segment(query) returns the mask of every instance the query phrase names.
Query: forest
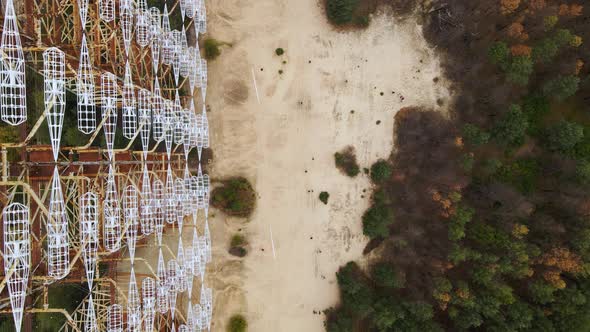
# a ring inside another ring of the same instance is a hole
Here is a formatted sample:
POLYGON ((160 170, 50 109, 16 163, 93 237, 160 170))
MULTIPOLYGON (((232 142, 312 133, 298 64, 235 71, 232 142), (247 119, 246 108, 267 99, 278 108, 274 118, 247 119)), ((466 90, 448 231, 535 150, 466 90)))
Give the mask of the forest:
POLYGON ((420 15, 427 40, 440 54, 445 75, 451 82, 456 98, 450 106, 450 118, 434 110, 411 107, 400 110, 395 117, 396 152, 387 160, 376 161, 370 171, 373 187, 371 205, 361 219, 365 235, 370 239, 364 254, 371 254, 367 265, 350 261, 337 272, 340 295, 340 305, 327 310, 326 328, 328 332, 365 331, 590 331, 590 106, 589 71, 590 51, 590 7, 579 1, 547 0, 455 0, 451 1, 414 1, 412 11, 404 4, 403 13, 393 4, 394 19, 404 19, 405 15, 420 15))

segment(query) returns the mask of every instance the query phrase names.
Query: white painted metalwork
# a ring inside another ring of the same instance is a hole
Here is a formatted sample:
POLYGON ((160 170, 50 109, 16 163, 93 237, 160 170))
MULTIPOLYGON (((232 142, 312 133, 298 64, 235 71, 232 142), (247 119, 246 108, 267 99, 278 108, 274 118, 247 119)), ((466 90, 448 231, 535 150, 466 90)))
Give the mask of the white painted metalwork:
POLYGON ((176 89, 176 92, 174 106, 174 118, 173 122, 174 138, 174 142, 176 145, 183 144, 184 140, 184 127, 183 125, 184 111, 181 104, 179 96, 178 89, 176 89))
POLYGON ((128 185, 125 189, 123 193, 123 205, 124 219, 126 231, 127 247, 128 247, 131 263, 132 266, 134 262, 136 244, 138 232, 138 194, 136 188, 132 185, 128 185))
POLYGON ((120 240, 122 233, 120 219, 120 209, 117 190, 112 165, 109 165, 105 195, 103 203, 103 244, 106 250, 110 252, 114 252, 120 248, 120 240))
POLYGON ((211 238, 208 223, 208 218, 206 214, 205 216, 205 221, 204 238, 206 251, 205 252, 206 262, 209 263, 211 262, 212 258, 211 242, 211 238))
POLYGON ((192 245, 187 245, 184 251, 184 260, 183 265, 187 283, 188 298, 191 299, 192 295, 194 275, 194 251, 192 245))
POLYGON ((203 328, 202 319, 202 309, 200 304, 198 303, 197 303, 193 305, 193 312, 191 313, 195 332, 201 332, 203 328))
POLYGON ((153 137, 156 142, 160 142, 165 139, 164 117, 165 109, 165 100, 162 98, 158 79, 157 76, 154 80, 154 86, 152 96, 152 105, 151 103, 153 118, 153 137))
POLYGON ((161 247, 159 251, 157 271, 157 294, 156 303, 157 309, 161 314, 165 314, 169 310, 168 295, 168 288, 166 280, 166 269, 163 257, 161 247))
POLYGON ((127 301, 127 324, 129 332, 141 332, 141 327, 142 317, 141 306, 134 268, 132 265, 131 270, 128 292, 127 301))
POLYGON ((170 39, 172 40, 173 44, 172 64, 173 74, 176 86, 178 86, 180 71, 180 61, 182 50, 182 36, 181 32, 177 30, 173 30, 170 34, 170 39))
POLYGON ((103 128, 104 132, 109 160, 113 160, 113 150, 115 138, 117 122, 117 79, 114 74, 106 72, 101 75, 101 91, 102 113, 103 119, 106 119, 103 124, 103 128))
POLYGON ((184 215, 187 216, 191 215, 194 211, 195 213, 197 209, 193 209, 191 203, 192 199, 191 184, 191 177, 190 173, 188 169, 188 163, 185 163, 185 168, 183 178, 184 192, 182 204, 183 212, 184 215))
POLYGON ((181 13, 182 22, 184 23, 185 18, 186 14, 187 6, 187 0, 179 0, 179 5, 181 13))
POLYGON ((88 10, 89 0, 78 0, 77 2, 78 4, 80 20, 81 20, 81 24, 84 31, 85 30, 87 18, 87 14, 88 10))
POLYGON ((63 279, 69 272, 69 261, 68 221, 58 169, 55 165, 53 174, 50 199, 49 204, 49 218, 46 222, 47 230, 47 258, 48 276, 55 279, 63 279))
POLYGON ((107 307, 107 332, 123 332, 123 311, 121 305, 117 304, 114 304, 107 307))
POLYGON ((174 182, 170 165, 169 164, 167 169, 165 186, 166 204, 165 219, 168 224, 174 224, 176 221, 176 210, 177 202, 175 197, 174 186, 174 182))
POLYGON ((57 48, 53 47, 43 51, 44 69, 43 68, 44 79, 44 97, 45 107, 47 114, 47 121, 54 159, 54 161, 57 161, 60 148, 60 143, 62 132, 65 107, 65 54, 57 48))
POLYGON ((2 211, 4 249, 3 253, 4 263, 4 270, 5 280, 7 284, 11 307, 14 321, 17 332, 21 332, 24 310, 24 306, 30 272, 30 266, 31 262, 30 257, 31 252, 30 247, 30 229, 29 208, 22 204, 18 203, 11 203, 2 211))
POLYGON ((174 41, 170 38, 171 28, 169 19, 169 15, 166 3, 164 9, 162 16, 162 29, 161 59, 162 63, 169 65, 172 63, 174 56, 174 41))
POLYGON ((151 35, 150 33, 151 15, 146 9, 142 9, 138 8, 136 19, 137 20, 136 25, 136 41, 141 47, 145 47, 150 44, 151 35))
POLYGON ((201 292, 201 296, 200 300, 203 312, 205 313, 203 325, 209 330, 211 329, 212 313, 213 304, 212 289, 204 286, 204 284, 202 284, 201 292))
POLYGON ((162 236, 164 225, 164 216, 163 209, 166 205, 164 189, 164 186, 161 180, 156 178, 153 183, 152 199, 153 215, 154 222, 158 245, 161 246, 162 236))
POLYGON ((152 59, 153 69, 154 76, 156 76, 158 69, 160 56, 160 52, 162 40, 162 31, 160 13, 159 9, 155 7, 149 8, 150 22, 151 48, 152 59))
POLYGON ((200 34, 202 34, 206 33, 207 29, 206 14, 205 1, 201 0, 199 0, 199 5, 197 11, 198 11, 196 20, 194 24, 195 28, 195 35, 198 36, 200 32, 200 34))
POLYGON ((204 264, 201 260, 201 250, 200 239, 197 232, 196 228, 194 228, 193 231, 193 235, 192 244, 194 252, 193 257, 193 275, 196 277, 201 277, 201 282, 204 278, 204 276, 202 272, 204 270, 203 268, 204 264))
MULTIPOLYGON (((135 136, 137 128, 136 100, 135 95, 135 90, 133 82, 131 73, 131 69, 128 61, 126 63, 124 81, 122 92, 122 100, 123 132, 123 136, 128 139, 131 139, 135 136)), ((141 89, 140 91, 140 98, 141 96, 141 89)), ((148 135, 149 138, 149 132, 148 135)))
POLYGON ((180 233, 179 237, 177 253, 176 259, 177 263, 176 268, 177 268, 176 273, 177 279, 176 284, 177 282, 177 289, 180 294, 186 291, 188 286, 187 284, 187 280, 186 276, 185 267, 184 248, 182 242, 182 233, 180 233))
MULTIPOLYGON (((197 69, 196 58, 196 52, 195 47, 189 47, 188 50, 186 59, 188 66, 188 72, 187 77, 189 81, 190 95, 194 95, 194 91, 196 83, 197 73, 198 67, 197 69)), ((200 66, 200 62, 199 60, 199 64, 200 66)))
POLYGON ((93 71, 85 35, 84 33, 82 40, 80 55, 80 60, 77 75, 77 103, 78 129, 85 134, 91 134, 96 128, 96 117, 95 94, 95 85, 93 71))
POLYGON ((206 99, 207 83, 208 77, 207 60, 205 59, 201 59, 200 68, 199 66, 200 72, 200 86, 203 103, 204 106, 204 104, 206 99))
POLYGON ((86 316, 84 320, 84 331, 87 332, 99 332, 99 331, 96 319, 96 315, 92 296, 92 294, 90 291, 88 302, 88 306, 86 310, 86 316))
POLYGON ((131 43, 133 31, 134 11, 134 2, 131 0, 120 0, 120 9, 119 13, 120 17, 119 22, 121 29, 124 46, 126 56, 129 56, 129 51, 131 47, 131 43))
POLYGON ((147 236, 154 232, 154 224, 152 206, 152 195, 150 181, 148 172, 147 167, 143 164, 142 186, 141 193, 141 199, 140 203, 141 207, 141 226, 142 234, 147 236))
POLYGON ((92 288, 98 260, 98 249, 99 245, 98 232, 98 197, 92 192, 88 192, 79 197, 79 207, 80 211, 79 215, 80 231, 80 239, 82 255, 82 259, 85 267, 89 290, 93 289, 92 288))
POLYGON ((155 298, 156 292, 155 287, 155 283, 154 279, 150 277, 147 277, 142 280, 142 292, 143 314, 143 322, 145 331, 153 331, 154 320, 155 314, 155 298))
POLYGON ((7 0, 0 49, 2 53, 2 61, 0 65, 0 111, 1 119, 8 124, 14 126, 21 124, 27 120, 26 96, 25 60, 22 48, 13 1, 7 0))
POLYGON ((176 308, 177 294, 178 290, 177 279, 177 262, 174 260, 169 260, 167 264, 167 275, 166 279, 168 288, 168 295, 169 305, 171 313, 172 319, 174 319, 175 312, 176 308))
MULTIPOLYGON (((189 19, 193 19, 195 17, 196 7, 196 0, 186 0, 186 15, 189 19)), ((194 22, 193 23, 194 25, 194 22)))
POLYGON ((143 157, 146 161, 149 148, 150 135, 151 125, 151 111, 150 107, 151 101, 151 94, 148 90, 141 88, 138 92, 138 100, 137 107, 138 105, 139 125, 140 135, 142 146, 143 157))
POLYGON ((115 16, 115 0, 100 0, 98 1, 99 9, 99 15, 102 20, 106 22, 110 22, 114 20, 115 16))
POLYGON ((183 324, 179 326, 178 331, 179 332, 189 332, 189 327, 187 325, 183 324))
MULTIPOLYGON (((190 205, 192 212, 193 210, 196 216, 196 214, 199 207, 199 186, 198 177, 196 176, 191 176, 190 183, 189 191, 190 191, 190 205)), ((195 227, 196 225, 196 218, 195 220, 195 227)))
POLYGON ((175 119, 174 106, 173 102, 169 101, 170 100, 165 100, 164 106, 163 120, 164 134, 164 138, 167 156, 169 161, 172 149, 175 119))

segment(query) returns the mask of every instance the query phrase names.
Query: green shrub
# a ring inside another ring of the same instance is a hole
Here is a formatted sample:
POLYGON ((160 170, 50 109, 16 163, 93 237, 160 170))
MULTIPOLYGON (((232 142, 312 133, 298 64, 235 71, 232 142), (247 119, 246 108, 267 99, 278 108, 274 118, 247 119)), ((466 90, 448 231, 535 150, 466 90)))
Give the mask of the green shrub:
POLYGON ((546 83, 543 87, 543 91, 546 96, 554 98, 559 101, 562 101, 574 95, 578 91, 580 80, 577 76, 570 75, 568 76, 561 76, 546 83))
POLYGON ((330 196, 328 192, 323 191, 323 192, 320 193, 319 197, 320 201, 327 205, 329 197, 330 196))
POLYGON ((478 146, 486 144, 490 138, 490 134, 476 126, 468 123, 464 125, 462 132, 463 137, 466 143, 473 146, 478 146))
POLYGON ((357 162, 353 147, 346 147, 343 151, 335 153, 334 158, 335 156, 335 163, 336 167, 350 177, 354 177, 358 175, 360 171, 360 168, 357 162))
POLYGON ((559 20, 558 16, 554 15, 550 15, 552 16, 546 16, 543 21, 545 30, 548 31, 553 29, 558 22, 559 20))
POLYGON ((223 44, 218 41, 212 38, 206 38, 204 42, 205 58, 209 60, 213 60, 217 58, 221 53, 221 51, 220 46, 223 44))
POLYGON ((532 59, 528 56, 517 56, 512 58, 512 59, 506 68, 506 72, 507 78, 510 82, 523 86, 528 84, 529 78, 533 71, 533 63, 532 59))
POLYGON ((223 181, 223 185, 214 189, 211 195, 212 199, 212 205, 230 215, 241 217, 249 217, 255 206, 255 192, 248 180, 242 177, 238 177, 223 181))
POLYGON ((509 58, 510 54, 510 50, 508 46, 505 42, 500 41, 493 44, 490 48, 488 52, 489 57, 491 62, 504 68, 508 63, 509 58))
POLYGON ((244 316, 242 315, 236 314, 238 315, 234 315, 230 318, 227 330, 229 332, 245 332, 247 329, 248 324, 244 316))
POLYGON ((576 169, 576 175, 578 179, 581 183, 588 184, 590 184, 590 162, 586 161, 580 161, 577 166, 576 169))
POLYGON ((391 167, 387 161, 385 160, 379 160, 373 164, 370 171, 372 181, 377 184, 381 183, 385 181, 391 177, 392 171, 391 167))
POLYGON ((362 218, 363 226, 363 233, 371 238, 387 237, 389 234, 389 226, 393 221, 393 216, 390 210, 387 206, 374 204, 365 212, 362 218))
POLYGON ((280 56, 284 54, 285 53, 283 48, 278 48, 275 50, 275 54, 278 56, 280 56))
POLYGON ((392 265, 385 263, 379 263, 374 266, 373 271, 373 277, 377 284, 389 288, 395 289, 404 288, 406 283, 406 278, 404 273, 397 272, 392 265))
POLYGON ((500 120, 493 129, 492 135, 499 144, 508 147, 514 147, 522 145, 528 128, 528 119, 523 113, 520 106, 516 105, 512 105, 507 113, 503 115, 500 120))
POLYGON ((231 247, 235 247, 242 246, 246 244, 246 240, 244 236, 240 234, 236 234, 232 236, 232 237, 230 245, 231 247))
POLYGON ((326 0, 326 9, 328 18, 333 24, 340 25, 346 24, 352 22, 354 10, 355 10, 360 0, 326 0))
POLYGON ((552 151, 557 151, 563 153, 567 153, 572 152, 574 147, 584 139, 584 128, 579 124, 563 120, 548 129, 546 135, 546 140, 547 148, 552 151))
POLYGON ((353 323, 353 319, 349 312, 342 309, 332 310, 330 311, 327 317, 326 326, 326 332, 352 332, 353 323))

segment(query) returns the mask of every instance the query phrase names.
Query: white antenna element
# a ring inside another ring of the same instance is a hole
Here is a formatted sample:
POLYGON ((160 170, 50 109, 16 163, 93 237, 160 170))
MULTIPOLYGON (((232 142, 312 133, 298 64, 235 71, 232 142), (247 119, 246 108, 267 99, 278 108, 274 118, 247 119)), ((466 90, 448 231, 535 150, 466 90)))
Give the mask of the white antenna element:
POLYGON ((183 111, 178 92, 178 89, 176 89, 176 93, 174 105, 174 121, 173 125, 174 135, 174 144, 178 145, 183 143, 184 136, 183 127, 183 116, 184 111, 183 111))
POLYGON ((166 148, 166 152, 169 161, 170 159, 171 151, 173 140, 174 128, 175 118, 174 105, 170 100, 165 100, 165 104, 163 116, 164 137, 166 148))
POLYGON ((123 206, 124 218, 126 229, 127 244, 130 256, 131 262, 132 267, 134 263, 135 250, 138 230, 138 206, 137 189, 132 185, 130 185, 125 188, 123 195, 123 206))
POLYGON ((107 307, 107 332, 123 332, 123 313, 121 305, 117 304, 114 304, 107 307))
POLYGON ((155 283, 154 279, 150 277, 147 277, 142 280, 142 299, 143 307, 144 327, 145 331, 153 331, 154 320, 155 314, 155 283))
POLYGON ((187 38, 186 33, 186 31, 183 24, 181 34, 181 42, 179 52, 180 61, 179 74, 183 77, 188 77, 189 69, 189 65, 190 57, 188 53, 189 51, 187 38))
POLYGON ((132 265, 128 291, 127 304, 127 323, 129 332, 141 331, 141 319, 142 317, 141 306, 135 273, 132 265))
MULTIPOLYGON (((194 91, 196 83, 197 71, 196 56, 195 52, 195 47, 189 47, 188 49, 186 61, 188 61, 188 78, 189 82, 190 94, 191 96, 194 95, 194 91)), ((199 64, 200 66, 200 62, 199 60, 199 64)))
POLYGON ((178 223, 179 231, 182 234, 183 221, 184 217, 184 212, 183 205, 186 197, 184 183, 184 178, 176 178, 174 182, 174 194, 176 202, 177 207, 176 211, 176 218, 178 223))
MULTIPOLYGON (((190 200, 190 205, 191 211, 197 211, 199 206, 199 190, 200 190, 198 177, 196 176, 191 176, 190 181, 190 185, 189 190, 191 199, 190 200)), ((195 220, 195 227, 196 225, 196 218, 195 220)))
POLYGON ((187 0, 179 0, 179 5, 181 13, 182 22, 184 23, 186 11, 187 9, 187 0))
POLYGON ((174 224, 176 220, 176 208, 177 204, 174 187, 174 182, 170 165, 168 165, 166 176, 165 190, 166 200, 166 208, 165 219, 168 224, 174 224))
POLYGON ((113 150, 115 138, 117 122, 117 79, 115 75, 109 72, 101 74, 101 92, 102 112, 102 116, 105 120, 103 126, 109 160, 113 161, 113 150))
POLYGON ((205 245, 206 250, 205 254, 207 263, 210 263, 212 259, 211 240, 209 228, 208 223, 208 219, 206 215, 205 218, 205 222, 204 239, 206 246, 205 245))
POLYGON ((207 82, 208 78, 207 61, 206 59, 201 59, 200 68, 200 74, 201 72, 200 80, 201 96, 202 94, 203 105, 205 102, 206 98, 207 82))
POLYGON ((149 177, 147 168, 144 164, 143 167, 142 186, 140 203, 141 207, 141 226, 142 234, 147 236, 154 232, 154 223, 152 211, 152 196, 149 177))
POLYGON ((43 52, 44 68, 43 72, 44 76, 44 95, 45 107, 47 114, 47 120, 54 159, 56 162, 58 157, 62 132, 65 107, 65 54, 57 48, 52 47, 43 52))
POLYGON ((192 125, 196 123, 191 116, 192 114, 194 117, 193 102, 191 99, 190 103, 191 105, 191 109, 184 109, 182 115, 182 121, 181 125, 182 129, 182 141, 184 154, 186 163, 186 167, 188 167, 188 157, 191 147, 191 141, 193 130, 192 125))
POLYGON ((162 41, 162 50, 161 48, 162 54, 162 63, 166 64, 168 65, 172 63, 174 55, 174 41, 170 38, 170 34, 171 30, 167 6, 165 3, 164 10, 162 16, 162 35, 161 33, 162 41))
POLYGON ((96 128, 96 118, 95 95, 95 87, 93 71, 85 36, 84 33, 82 40, 80 55, 80 61, 77 76, 77 103, 78 129, 85 134, 91 134, 96 128))
POLYGON ((151 95, 149 91, 143 88, 138 91, 138 107, 140 130, 140 136, 142 145, 142 149, 144 160, 148 159, 147 158, 147 154, 149 150, 149 145, 151 125, 151 116, 150 111, 151 95))
POLYGON ((159 250, 158 264, 157 271, 157 296, 156 303, 157 309, 161 314, 165 314, 169 310, 168 295, 168 289, 166 281, 166 268, 164 262, 161 247, 159 250))
POLYGON ((161 246, 162 236, 164 225, 164 221, 163 206, 165 206, 166 202, 165 203, 164 186, 160 179, 156 178, 153 183, 152 202, 154 224, 155 228, 158 245, 161 246))
POLYGON ((78 0, 79 14, 83 30, 85 30, 87 17, 88 8, 89 0, 78 0))
POLYGON ((86 316, 84 320, 84 326, 85 332, 99 332, 99 331, 96 319, 96 315, 93 301, 92 294, 90 291, 89 295, 88 306, 86 312, 86 316))
POLYGON ((184 191, 183 202, 181 203, 183 208, 183 213, 186 217, 190 215, 194 212, 196 212, 196 209, 192 209, 192 205, 191 203, 192 199, 191 184, 191 177, 188 168, 188 163, 185 163, 185 167, 183 179, 184 191))
POLYGON ((207 24, 206 13, 205 2, 204 0, 200 0, 200 5, 198 11, 199 13, 198 24, 195 24, 195 34, 197 37, 199 33, 204 34, 206 33, 207 29, 207 24))
POLYGON ((167 266, 167 278, 166 278, 168 289, 168 296, 169 304, 171 312, 172 319, 174 319, 175 311, 176 307, 177 293, 178 290, 177 283, 178 282, 176 272, 177 274, 177 264, 175 260, 169 260, 167 266))
POLYGON ((12 203, 6 207, 2 213, 3 224, 4 256, 4 270, 5 280, 8 286, 8 290, 13 317, 17 332, 21 332, 25 300, 30 271, 30 231, 29 208, 19 203, 12 203))
POLYGON ((165 100, 162 98, 159 83, 157 75, 154 80, 154 87, 152 97, 153 126, 153 137, 156 142, 161 142, 165 137, 164 125, 163 118, 165 110, 165 100))
POLYGON ((204 262, 201 262, 201 247, 199 237, 196 228, 193 228, 193 237, 192 241, 194 253, 193 258, 193 275, 196 277, 201 277, 201 282, 204 278, 204 276, 202 272, 204 270, 203 265, 204 267, 204 262))
POLYGON ((156 76, 158 70, 162 37, 162 29, 161 25, 160 12, 158 8, 154 7, 150 7, 149 11, 150 19, 150 25, 151 45, 151 50, 154 76, 156 76))
POLYGON ((116 185, 112 165, 109 165, 109 168, 107 180, 107 184, 103 206, 103 244, 106 250, 110 252, 114 252, 120 248, 120 240, 122 233, 120 219, 120 210, 116 185))
POLYGON ((106 22, 110 22, 114 20, 115 16, 115 0, 99 0, 99 15, 102 20, 106 22))
POLYGON ((182 37, 181 32, 177 30, 173 30, 170 35, 170 39, 172 40, 173 44, 173 53, 172 64, 175 83, 178 86, 180 70, 180 60, 182 48, 182 37))
POLYGON ((194 259, 193 261, 194 251, 192 245, 188 245, 184 251, 184 260, 183 265, 186 279, 187 283, 187 289, 188 293, 189 303, 192 296, 193 285, 194 271, 194 259))
POLYGON ((129 0, 120 0, 120 23, 125 52, 125 55, 128 56, 131 47, 131 43, 133 31, 133 19, 134 5, 133 1, 129 0))
POLYGON ((18 29, 17 20, 12 0, 7 0, 0 49, 2 53, 2 61, 0 65, 0 111, 1 119, 8 124, 14 126, 19 125, 27 120, 26 95, 25 61, 18 29))
POLYGON ((187 325, 183 324, 179 326, 178 331, 179 332, 189 332, 189 329, 187 325))
MULTIPOLYGON (((196 0, 186 0, 186 16, 191 19, 193 19, 195 15, 196 9, 196 0)), ((194 25, 194 22, 193 23, 194 25)))
POLYGON ((99 244, 98 233, 98 200, 96 194, 88 192, 83 195, 79 198, 80 218, 80 239, 83 263, 85 267, 89 290, 92 289, 98 258, 98 248, 99 244))
POLYGON ((194 303, 192 314, 191 312, 194 328, 195 329, 193 330, 201 332, 204 327, 202 321, 202 309, 200 304, 196 303, 195 305, 194 303))
MULTIPOLYGON (((122 92, 122 100, 123 122, 123 136, 128 139, 131 139, 135 136, 137 128, 137 124, 136 103, 134 87, 131 74, 131 69, 128 61, 127 60, 125 71, 124 82, 122 92)), ((140 98, 141 96, 141 89, 140 91, 140 98)))
POLYGON ((55 279, 63 279, 69 272, 69 261, 68 220, 67 218, 66 207, 64 203, 63 194, 57 167, 55 165, 53 174, 49 207, 49 218, 46 223, 47 229, 47 239, 48 245, 47 256, 48 276, 55 279))
POLYGON ((190 293, 189 292, 188 300, 188 304, 186 317, 186 321, 188 329, 188 331, 193 332, 196 330, 194 323, 193 314, 193 312, 190 293))
POLYGON ((146 46, 150 43, 151 39, 150 30, 151 18, 151 14, 145 9, 138 8, 137 15, 136 20, 137 18, 136 29, 136 40, 138 44, 142 47, 146 46))
POLYGON ((177 253, 177 258, 176 256, 177 263, 176 268, 177 268, 176 272, 177 280, 177 290, 181 293, 186 291, 188 286, 187 283, 185 268, 184 250, 182 242, 182 233, 180 233, 179 237, 177 253))

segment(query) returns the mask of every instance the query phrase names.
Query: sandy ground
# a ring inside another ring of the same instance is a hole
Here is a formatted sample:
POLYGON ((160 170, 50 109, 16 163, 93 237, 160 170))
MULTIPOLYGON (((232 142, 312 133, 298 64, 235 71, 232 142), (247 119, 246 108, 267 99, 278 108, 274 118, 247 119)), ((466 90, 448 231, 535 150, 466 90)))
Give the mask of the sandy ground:
POLYGON ((210 269, 210 281, 215 289, 214 331, 224 331, 228 316, 242 312, 247 318, 252 332, 323 331, 324 314, 313 314, 336 304, 338 296, 335 274, 339 266, 351 260, 359 260, 367 239, 362 235, 360 217, 368 205, 370 184, 366 175, 351 179, 335 170, 333 154, 349 144, 355 146, 361 167, 369 167, 376 159, 388 157, 392 151, 394 115, 401 107, 415 105, 438 108, 437 98, 448 102, 449 93, 441 79, 437 84, 432 80, 441 75, 437 58, 423 39, 420 26, 412 18, 402 22, 384 15, 375 16, 369 30, 358 32, 336 32, 328 26, 317 0, 208 0, 209 36, 231 43, 233 47, 224 47, 222 55, 209 66, 208 103, 210 107, 211 140, 215 158, 210 171, 214 179, 239 175, 247 177, 254 185, 259 197, 254 215, 248 220, 228 218, 213 210, 211 222, 215 261, 210 269), (247 235, 250 243, 250 254, 243 260, 231 257, 227 252, 231 235, 239 231, 247 235), (321 190, 330 192, 330 203, 326 206, 317 199, 321 190), (273 53, 279 46, 287 52, 280 58, 273 53))

